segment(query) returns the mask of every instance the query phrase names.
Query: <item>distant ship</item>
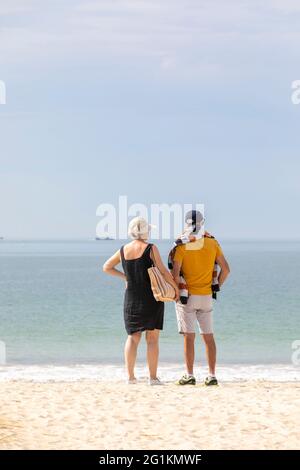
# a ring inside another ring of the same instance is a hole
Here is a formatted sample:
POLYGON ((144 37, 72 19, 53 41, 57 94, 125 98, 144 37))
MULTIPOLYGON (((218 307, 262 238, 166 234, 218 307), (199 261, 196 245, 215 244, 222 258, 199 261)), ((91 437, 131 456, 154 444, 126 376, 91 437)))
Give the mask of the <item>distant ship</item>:
POLYGON ((100 240, 106 240, 104 241, 109 240, 114 240, 114 238, 108 237, 100 237, 96 236, 95 239, 95 240, 99 241, 100 240))
POLYGON ((4 237, 0 236, 0 240, 4 240, 4 237))

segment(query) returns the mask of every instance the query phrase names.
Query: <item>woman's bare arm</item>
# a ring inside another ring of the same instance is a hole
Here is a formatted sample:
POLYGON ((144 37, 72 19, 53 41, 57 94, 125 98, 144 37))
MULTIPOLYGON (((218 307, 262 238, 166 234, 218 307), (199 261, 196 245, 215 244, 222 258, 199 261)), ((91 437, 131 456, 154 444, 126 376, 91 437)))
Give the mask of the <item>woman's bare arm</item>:
POLYGON ((174 279, 178 286, 179 286, 180 282, 180 275, 181 267, 182 263, 178 261, 174 261, 173 263, 173 267, 172 274, 174 279))
POLYGON ((124 273, 115 268, 121 261, 120 250, 118 250, 115 254, 104 263, 103 267, 103 271, 108 274, 119 277, 126 281, 126 277, 124 273))
POLYGON ((179 291, 178 287, 171 274, 165 266, 161 258, 158 248, 154 245, 152 247, 151 259, 152 258, 155 264, 163 276, 166 281, 173 286, 176 292, 176 297, 175 301, 179 299, 179 291))

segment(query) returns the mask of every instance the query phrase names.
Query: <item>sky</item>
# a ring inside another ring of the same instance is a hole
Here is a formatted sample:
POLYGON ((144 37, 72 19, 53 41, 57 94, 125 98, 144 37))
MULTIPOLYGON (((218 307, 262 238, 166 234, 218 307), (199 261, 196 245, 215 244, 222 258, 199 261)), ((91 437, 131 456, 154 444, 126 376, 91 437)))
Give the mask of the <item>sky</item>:
POLYGON ((25 0, 0 1, 0 78, 6 85, 6 105, 0 104, 0 236, 7 238, 93 238, 99 218, 95 212, 102 202, 117 205, 119 195, 127 195, 128 203, 205 204, 206 228, 220 238, 299 239, 300 167, 299 137, 300 105, 292 104, 292 82, 300 79, 300 2, 295 0, 205 0, 25 0))

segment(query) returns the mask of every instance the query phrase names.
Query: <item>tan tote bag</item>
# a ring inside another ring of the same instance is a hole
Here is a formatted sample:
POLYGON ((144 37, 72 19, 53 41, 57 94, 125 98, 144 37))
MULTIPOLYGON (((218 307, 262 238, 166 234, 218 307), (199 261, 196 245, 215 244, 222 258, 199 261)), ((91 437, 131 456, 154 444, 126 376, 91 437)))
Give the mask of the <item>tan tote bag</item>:
POLYGON ((151 286, 154 297, 156 301, 167 302, 174 301, 176 294, 174 287, 166 281, 158 268, 155 263, 154 253, 151 246, 151 251, 153 255, 154 261, 152 267, 148 268, 149 277, 150 277, 151 286))

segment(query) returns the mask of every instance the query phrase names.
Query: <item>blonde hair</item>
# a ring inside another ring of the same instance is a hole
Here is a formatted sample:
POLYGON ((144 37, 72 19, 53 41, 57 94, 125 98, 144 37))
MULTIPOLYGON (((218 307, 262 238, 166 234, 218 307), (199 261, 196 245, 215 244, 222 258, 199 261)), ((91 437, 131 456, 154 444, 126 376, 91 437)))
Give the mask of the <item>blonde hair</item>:
POLYGON ((128 234, 130 238, 138 240, 147 240, 149 237, 149 233, 151 229, 151 226, 144 218, 139 216, 132 219, 129 224, 128 229, 128 234))

